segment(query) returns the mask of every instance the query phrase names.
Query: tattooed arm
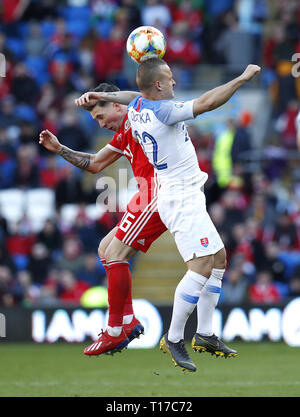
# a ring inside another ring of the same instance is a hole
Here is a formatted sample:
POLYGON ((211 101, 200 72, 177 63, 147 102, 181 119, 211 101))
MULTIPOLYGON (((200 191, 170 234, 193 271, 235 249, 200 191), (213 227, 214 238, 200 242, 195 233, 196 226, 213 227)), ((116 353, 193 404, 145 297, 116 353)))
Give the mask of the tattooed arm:
POLYGON ((85 93, 77 99, 75 100, 75 104, 84 108, 89 107, 95 106, 99 101, 104 101, 117 103, 125 105, 128 105, 133 99, 141 94, 140 92, 126 91, 119 91, 115 92, 89 92, 85 93))
POLYGON ((118 159, 123 155, 114 151, 109 148, 105 147, 95 154, 84 153, 73 150, 63 145, 61 145, 56 136, 49 131, 45 130, 40 133, 39 143, 43 145, 48 150, 58 154, 66 160, 75 166, 92 173, 97 173, 118 159))

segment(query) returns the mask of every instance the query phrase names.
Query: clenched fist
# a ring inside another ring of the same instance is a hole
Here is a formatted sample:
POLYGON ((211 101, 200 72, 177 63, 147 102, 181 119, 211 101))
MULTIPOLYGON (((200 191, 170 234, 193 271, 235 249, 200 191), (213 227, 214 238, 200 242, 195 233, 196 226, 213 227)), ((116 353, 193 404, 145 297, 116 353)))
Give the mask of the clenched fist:
POLYGON ((243 73, 242 73, 241 77, 246 81, 248 81, 252 79, 256 74, 260 73, 261 69, 262 68, 257 65, 251 64, 250 65, 249 64, 243 73))
POLYGON ((44 147, 50 151, 55 153, 59 153, 62 147, 62 146, 55 135, 48 130, 44 130, 40 133, 39 138, 39 143, 44 146, 44 147))

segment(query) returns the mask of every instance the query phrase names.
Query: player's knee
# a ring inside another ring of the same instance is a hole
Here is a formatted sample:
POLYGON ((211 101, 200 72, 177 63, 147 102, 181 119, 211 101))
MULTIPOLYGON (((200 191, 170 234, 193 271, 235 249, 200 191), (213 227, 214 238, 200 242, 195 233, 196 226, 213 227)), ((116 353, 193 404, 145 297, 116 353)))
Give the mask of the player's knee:
POLYGON ((187 262, 188 266, 188 268, 195 272, 196 272, 208 278, 210 277, 212 271, 213 265, 213 255, 208 255, 210 256, 206 256, 193 259, 187 262))
POLYGON ((108 245, 108 246, 105 250, 105 251, 104 255, 107 262, 112 261, 118 260, 119 261, 126 260, 124 256, 122 255, 124 255, 120 249, 117 245, 108 245))
POLYGON ((213 267, 217 269, 226 269, 227 265, 227 257, 225 248, 222 248, 214 257, 214 263, 213 267))

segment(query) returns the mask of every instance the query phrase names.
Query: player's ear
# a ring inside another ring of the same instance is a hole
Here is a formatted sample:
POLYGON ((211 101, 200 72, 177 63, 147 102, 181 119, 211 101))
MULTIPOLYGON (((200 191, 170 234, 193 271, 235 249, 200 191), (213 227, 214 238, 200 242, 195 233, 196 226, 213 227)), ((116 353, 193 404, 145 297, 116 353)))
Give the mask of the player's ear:
POLYGON ((119 111, 121 110, 121 105, 118 103, 112 103, 114 110, 119 111))
POLYGON ((153 83, 155 88, 159 91, 163 90, 162 89, 161 86, 160 81, 156 80, 157 81, 153 81, 155 82, 153 83))

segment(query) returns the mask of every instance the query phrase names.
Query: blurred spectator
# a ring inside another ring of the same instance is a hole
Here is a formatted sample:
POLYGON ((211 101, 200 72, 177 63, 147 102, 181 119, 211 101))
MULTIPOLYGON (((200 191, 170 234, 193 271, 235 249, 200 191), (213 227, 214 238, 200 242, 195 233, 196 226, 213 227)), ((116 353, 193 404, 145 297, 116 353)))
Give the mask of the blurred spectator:
POLYGON ((246 228, 244 224, 238 223, 233 226, 232 233, 232 239, 233 253, 234 255, 241 254, 245 257, 247 261, 252 263, 253 261, 253 255, 252 248, 248 240, 248 237, 246 233, 246 228))
POLYGON ((239 163, 239 162, 243 163, 251 156, 246 154, 252 151, 252 139, 249 130, 249 126, 251 125, 253 117, 250 112, 244 112, 240 114, 240 115, 236 123, 232 147, 231 148, 231 156, 233 164, 239 163))
POLYGON ((13 285, 12 292, 14 296, 15 300, 16 300, 24 306, 30 306, 39 299, 40 295, 40 290, 37 286, 32 283, 32 278, 30 273, 26 270, 17 272, 16 278, 13 285))
MULTIPOLYGON (((6 219, 2 214, 0 210, 0 241, 2 244, 4 240, 8 235, 8 223, 6 219)), ((0 209, 1 211, 1 206, 0 209)), ((1 244, 0 246, 1 248, 1 244)))
POLYGON ((43 284, 46 278, 51 263, 51 259, 49 255, 49 251, 47 247, 42 243, 38 242, 33 245, 29 259, 28 266, 27 264, 27 269, 30 273, 32 277, 33 282, 36 284, 43 284))
POLYGON ((40 178, 41 186, 43 187, 55 189, 57 186, 59 182, 60 178, 60 172, 57 166, 57 160, 55 155, 48 155, 45 159, 45 167, 40 169, 40 178))
POLYGON ((221 33, 215 44, 217 52, 223 56, 228 73, 240 74, 247 65, 252 61, 254 53, 254 41, 253 36, 249 33, 242 31, 239 26, 235 13, 229 12, 224 17, 225 29, 221 33))
POLYGON ((34 158, 35 156, 30 147, 24 145, 18 148, 17 155, 17 164, 14 175, 14 186, 21 188, 33 188, 38 187, 40 182, 39 179, 39 171, 37 166, 35 163, 34 158))
POLYGON ((14 73, 11 86, 11 91, 18 103, 25 103, 31 106, 35 105, 38 95, 39 91, 38 86, 34 78, 30 74, 29 70, 23 62, 19 62, 14 68, 14 73))
POLYGON ((53 296, 54 297, 55 297, 57 301, 60 294, 62 290, 62 287, 60 281, 60 276, 61 272, 53 263, 48 270, 48 273, 43 285, 40 289, 41 293, 42 298, 43 296, 43 301, 47 302, 47 301, 51 302, 53 296))
POLYGON ((80 243, 76 237, 67 237, 63 243, 62 251, 62 255, 60 259, 56 262, 56 266, 60 269, 67 270, 75 274, 83 267, 84 263, 84 258, 82 254, 82 249, 80 243))
POLYGON ((142 26, 141 15, 141 13, 139 7, 135 4, 135 0, 122 0, 122 8, 125 10, 126 14, 127 26, 126 37, 135 29, 138 27, 142 26))
POLYGON ((59 127, 58 121, 59 117, 58 111, 54 108, 49 108, 42 123, 42 129, 44 130, 48 129, 50 131, 55 135, 57 135, 59 127))
POLYGON ((252 50, 253 50, 253 54, 249 62, 253 62, 258 64, 261 62, 262 44, 263 39, 264 23, 268 16, 269 11, 267 2, 264 0, 237 0, 235 7, 236 13, 238 18, 239 26, 240 30, 247 33, 251 35, 252 39, 252 45, 255 46, 252 50))
MULTIPOLYGON (((94 67, 94 52, 96 48, 96 46, 98 42, 98 34, 96 30, 92 28, 87 34, 83 36, 79 44, 78 53, 78 57, 79 63, 82 69, 87 72, 90 73, 93 71, 94 67)), ((96 56, 95 59, 97 58, 96 56)))
POLYGON ((13 276, 9 268, 10 267, 0 265, 0 306, 5 307, 9 307, 13 306, 15 302, 12 294, 12 290, 13 276))
POLYGON ((30 224, 27 223, 27 218, 21 220, 12 226, 11 227, 10 233, 6 240, 6 249, 9 254, 12 258, 18 270, 19 269, 24 269, 28 262, 28 258, 31 252, 31 249, 35 241, 35 237, 31 230, 30 224))
POLYGON ((189 0, 183 0, 174 5, 172 1, 168 3, 169 8, 171 11, 172 19, 174 23, 179 22, 187 22, 189 31, 189 38, 193 40, 198 41, 203 29, 203 4, 201 0, 200 2, 189 0))
POLYGON ((189 36, 189 29, 187 21, 179 21, 173 24, 168 39, 168 44, 165 56, 164 57, 165 61, 172 67, 173 76, 180 84, 182 89, 188 87, 191 83, 191 77, 190 68, 199 63, 201 59, 201 53, 199 43, 190 39, 189 36))
POLYGON ((226 274, 226 278, 223 283, 221 293, 220 304, 225 305, 235 306, 236 305, 240 305, 247 301, 247 294, 249 283, 247 279, 243 274, 240 268, 229 268, 226 274))
POLYGON ((251 217, 260 223, 263 229, 270 227, 269 228, 273 229, 275 223, 277 218, 277 213, 272 201, 268 197, 268 196, 261 193, 254 193, 252 199, 251 204, 248 208, 247 213, 247 217, 251 217))
POLYGON ((16 155, 15 147, 14 147, 9 139, 8 132, 8 130, 0 127, 0 162, 2 163, 10 159, 14 158, 16 155))
POLYGON ((212 220, 218 232, 222 238, 225 247, 227 247, 229 237, 228 235, 228 231, 226 227, 224 227, 225 222, 226 214, 224 207, 218 202, 214 202, 209 208, 209 213, 212 220))
POLYGON ((66 110, 62 116, 62 124, 58 131, 58 137, 61 143, 66 146, 72 149, 79 151, 85 151, 88 147, 88 142, 84 132, 78 122, 77 114, 74 110, 70 111, 71 110, 66 110))
POLYGON ((158 0, 146 0, 145 5, 142 9, 141 17, 142 19, 142 24, 146 26, 153 26, 165 33, 167 29, 171 26, 172 20, 170 12, 168 8, 163 1, 160 4, 158 0))
POLYGON ((4 98, 0 103, 1 107, 0 112, 0 120, 1 126, 2 128, 13 127, 18 127, 19 123, 19 119, 16 115, 15 108, 15 100, 14 96, 10 95, 4 98))
POLYGON ((264 251, 260 252, 265 256, 261 256, 261 260, 260 264, 263 269, 271 272, 273 277, 276 282, 285 282, 285 264, 281 261, 280 256, 280 250, 279 246, 277 242, 271 242, 266 243, 264 247, 264 251))
POLYGON ((299 110, 299 104, 297 100, 291 100, 287 105, 287 107, 283 113, 279 117, 276 123, 276 126, 281 135, 282 139, 282 144, 285 148, 290 149, 297 149, 297 141, 296 139, 297 135, 296 124, 296 120, 299 110))
POLYGON ((39 21, 44 20, 56 18, 58 14, 58 4, 64 4, 65 2, 57 2, 57 0, 31 0, 24 13, 22 20, 29 21, 35 20, 39 21))
POLYGON ((76 279, 72 271, 68 270, 64 270, 61 272, 60 283, 62 287, 62 291, 60 295, 60 300, 65 303, 72 304, 79 304, 80 302, 81 295, 91 286, 84 282, 85 281, 77 280, 76 279))
POLYGON ((232 176, 232 164, 231 151, 235 133, 235 125, 233 119, 228 119, 226 127, 216 139, 213 153, 212 162, 213 169, 215 173, 218 185, 221 189, 227 187, 231 180, 232 176))
POLYGON ((78 271, 76 275, 78 279, 85 282, 91 286, 105 285, 106 274, 104 269, 99 267, 99 262, 95 253, 89 253, 84 256, 84 267, 78 271))
MULTIPOLYGON (((251 251, 253 258, 253 264, 258 270, 263 268, 265 257, 268 255, 262 256, 264 253, 264 246, 262 242, 262 230, 259 222, 250 217, 246 219, 245 226, 245 232, 248 241, 251 247, 251 251)), ((268 269, 267 267, 263 269, 268 269)))
POLYGON ((11 272, 14 273, 16 272, 16 267, 14 263, 12 258, 5 248, 3 244, 2 242, 1 244, 1 238, 0 240, 0 265, 8 267, 11 272))
POLYGON ((288 214, 289 213, 283 213, 279 215, 275 228, 274 239, 278 243, 280 250, 284 251, 285 250, 290 250, 294 248, 297 242, 297 231, 296 227, 293 223, 288 214))
POLYGON ((62 170, 61 178, 55 190, 56 200, 56 204, 59 209, 63 204, 71 204, 69 203, 80 204, 84 199, 84 192, 80 180, 74 176, 74 168, 70 165, 66 164, 62 170))
MULTIPOLYGON (((37 137, 38 133, 36 125, 28 121, 24 120, 20 121, 20 128, 19 141, 20 145, 22 144, 26 145, 27 144, 34 144, 34 139, 37 137)), ((30 148, 33 149, 33 147, 30 148)))
POLYGON ((88 253, 89 252, 93 252, 99 244, 99 235, 94 223, 86 216, 84 209, 83 212, 79 213, 74 221, 74 225, 73 230, 78 237, 83 247, 84 252, 88 253))
POLYGON ((42 56, 45 51, 47 44, 42 32, 41 27, 38 23, 34 21, 29 24, 29 34, 25 41, 25 46, 27 55, 30 56, 42 56))
POLYGON ((45 83, 41 88, 39 98, 38 98, 36 106, 38 114, 42 117, 44 117, 48 116, 49 109, 53 106, 54 108, 57 103, 57 94, 55 90, 54 85, 50 83, 45 83))
POLYGON ((109 39, 99 39, 96 44, 94 52, 94 66, 97 78, 100 82, 106 79, 115 80, 119 73, 123 67, 123 55, 124 49, 126 45, 126 39, 124 29, 117 26, 112 29, 110 34, 109 39))
POLYGON ((70 62, 65 59, 61 58, 62 59, 56 59, 51 62, 49 67, 49 71, 51 76, 50 82, 52 86, 55 93, 55 107, 60 110, 62 110, 62 105, 64 98, 75 90, 75 87, 71 75, 73 71, 73 66, 70 62))
POLYGON ((297 30, 292 22, 286 25, 285 24, 283 38, 277 43, 274 49, 275 72, 276 76, 276 81, 273 87, 274 93, 274 111, 277 116, 283 113, 287 107, 289 102, 292 100, 298 99, 297 90, 297 79, 292 74, 292 70, 293 62, 290 60, 296 51, 295 48, 298 37, 299 27, 297 30))
POLYGON ((60 232, 56 223, 55 219, 48 219, 44 224, 43 228, 42 229, 37 235, 37 242, 41 243, 52 253, 53 253, 60 250, 62 246, 62 236, 60 232))
POLYGON ((187 21, 180 21, 172 24, 171 32, 168 38, 168 45, 164 59, 165 59, 174 71, 174 65, 176 71, 176 66, 189 67, 195 65, 200 62, 200 58, 201 56, 199 46, 193 41, 189 40, 189 29, 187 21))
POLYGON ((281 301, 281 296, 279 291, 273 280, 272 274, 268 271, 260 271, 257 275, 256 282, 250 286, 249 291, 249 301, 254 304, 275 304, 281 301))
POLYGON ((221 198, 221 203, 224 208, 226 221, 224 225, 224 228, 227 232, 230 237, 231 233, 235 224, 242 224, 245 219, 245 211, 244 202, 240 207, 239 202, 239 191, 235 190, 228 189, 224 193, 221 198))

